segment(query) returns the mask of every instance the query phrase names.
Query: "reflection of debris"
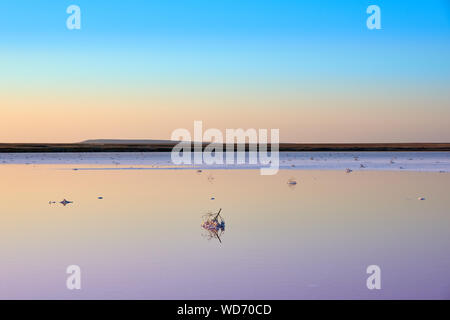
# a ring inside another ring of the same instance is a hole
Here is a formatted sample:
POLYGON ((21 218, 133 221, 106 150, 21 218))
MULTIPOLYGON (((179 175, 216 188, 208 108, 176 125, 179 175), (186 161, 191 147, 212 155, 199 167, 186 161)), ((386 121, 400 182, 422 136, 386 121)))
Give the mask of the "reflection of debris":
POLYGON ((65 199, 59 203, 63 204, 63 206, 66 206, 68 204, 73 203, 73 201, 69 201, 65 199))
POLYGON ((346 169, 346 173, 350 173, 354 170, 352 170, 348 168, 346 169))
POLYGON ((422 201, 426 199, 423 197, 420 197, 417 199, 422 201))
MULTIPOLYGON (((69 201, 65 199, 64 199, 58 203, 62 204, 63 206, 67 206, 65 205, 69 204, 73 203, 73 201, 69 201)), ((49 204, 55 204, 58 202, 54 201, 49 201, 49 204)))
POLYGON ((222 242, 220 237, 221 237, 225 230, 225 222, 220 213, 222 209, 220 209, 219 212, 215 213, 207 213, 203 218, 204 220, 201 226, 206 232, 206 236, 209 240, 213 238, 217 238, 220 242, 222 242))
POLYGON ((290 178, 287 183, 289 184, 287 185, 296 185, 297 183, 297 182, 294 178, 290 178))
POLYGON ((291 178, 287 181, 288 187, 291 187, 289 188, 294 189, 297 184, 297 182, 295 178, 291 178))

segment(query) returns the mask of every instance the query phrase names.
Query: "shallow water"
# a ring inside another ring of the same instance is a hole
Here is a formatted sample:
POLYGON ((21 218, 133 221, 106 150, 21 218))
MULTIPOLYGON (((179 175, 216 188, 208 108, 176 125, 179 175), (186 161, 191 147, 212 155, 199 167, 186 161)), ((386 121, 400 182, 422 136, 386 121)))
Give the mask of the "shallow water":
MULTIPOLYGON (((341 170, 282 170, 275 176, 261 176, 258 170, 124 170, 72 170, 77 161, 73 159, 71 164, 0 164, 0 299, 28 298, 91 299, 97 298, 156 299, 323 299, 450 298, 450 173, 358 170, 348 174, 341 170), (216 212, 221 208, 227 226, 220 243, 216 238, 209 239, 201 226, 203 215, 209 211, 216 212), (73 264, 80 265, 82 274, 82 289, 69 291, 66 287, 66 267, 73 264), (368 290, 366 286, 366 267, 374 264, 381 266, 382 290, 368 290), (48 201, 60 201, 65 198, 74 202, 65 206, 48 201), (289 179, 296 179, 297 185, 288 185, 289 179)), ((91 168, 98 166, 85 163, 80 167, 91 168)), ((97 167, 112 167, 107 162, 97 167)))
MULTIPOLYGON (((289 170, 344 170, 348 168, 355 170, 409 171, 450 172, 450 152, 279 152, 279 168, 289 170)), ((220 169, 252 169, 259 168, 262 166, 249 164, 248 153, 246 153, 245 163, 228 165, 224 164, 207 165, 203 164, 189 165, 174 165, 171 159, 171 154, 166 152, 153 152, 132 153, 128 152, 118 153, 93 153, 0 153, 0 164, 25 164, 29 165, 42 164, 69 164, 74 169, 83 169, 86 164, 90 170, 99 168, 106 169, 171 169, 175 168, 220 169)), ((194 153, 191 158, 193 163, 194 153)))

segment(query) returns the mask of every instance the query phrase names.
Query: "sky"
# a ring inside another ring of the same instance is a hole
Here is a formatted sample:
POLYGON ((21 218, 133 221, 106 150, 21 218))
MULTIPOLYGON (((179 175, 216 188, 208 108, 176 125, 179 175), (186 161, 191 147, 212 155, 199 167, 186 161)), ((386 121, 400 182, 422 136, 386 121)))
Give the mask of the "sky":
POLYGON ((193 132, 193 120, 202 120, 204 128, 280 129, 280 140, 286 142, 450 142, 450 0, 371 1, 215 0, 44 1, 0 1, 0 142, 76 142, 88 139, 112 138, 131 139, 169 139, 174 129, 185 128, 193 132), (73 3, 81 8, 81 30, 68 30, 66 8, 73 3), (379 5, 381 12, 381 29, 369 30, 366 25, 368 5, 379 5))

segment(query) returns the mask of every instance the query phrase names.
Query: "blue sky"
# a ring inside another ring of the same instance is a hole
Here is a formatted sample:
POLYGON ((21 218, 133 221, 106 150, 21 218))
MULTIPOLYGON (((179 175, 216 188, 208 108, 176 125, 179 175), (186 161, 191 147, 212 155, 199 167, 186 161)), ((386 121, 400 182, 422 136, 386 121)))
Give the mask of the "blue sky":
MULTIPOLYGON (((450 29, 450 2, 442 0, 420 1, 353 1, 232 0, 201 1, 197 0, 163 1, 57 1, 17 1, 3 1, 0 5, 0 47, 5 55, 34 55, 30 58, 51 72, 53 66, 59 69, 58 61, 60 56, 64 61, 84 59, 87 65, 101 65, 98 60, 106 56, 104 70, 115 64, 117 70, 126 69, 130 61, 125 62, 124 55, 133 59, 132 68, 136 70, 136 81, 141 81, 139 69, 145 72, 157 71, 161 76, 169 76, 174 72, 184 71, 186 75, 194 73, 207 75, 210 69, 223 74, 224 81, 232 74, 255 73, 255 77, 268 76, 281 77, 288 82, 308 77, 315 79, 318 74, 361 79, 372 78, 386 80, 396 78, 400 81, 413 81, 415 77, 438 84, 449 79, 450 29), (69 4, 79 4, 82 14, 82 31, 68 31, 65 25, 66 9, 69 4), (379 4, 382 14, 382 30, 367 30, 365 22, 368 16, 365 11, 369 4, 379 4)), ((70 65, 66 64, 65 72, 70 72, 70 65)))

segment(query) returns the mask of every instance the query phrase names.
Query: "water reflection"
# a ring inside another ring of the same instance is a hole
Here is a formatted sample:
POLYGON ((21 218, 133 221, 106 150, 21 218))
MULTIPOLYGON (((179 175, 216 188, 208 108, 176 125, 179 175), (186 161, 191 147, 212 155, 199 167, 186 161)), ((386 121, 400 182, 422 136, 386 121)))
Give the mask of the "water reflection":
POLYGON ((297 182, 295 178, 290 178, 287 183, 288 187, 292 190, 294 190, 297 184, 297 182))
POLYGON ((203 235, 209 239, 207 240, 211 240, 213 238, 217 238, 221 244, 221 237, 225 231, 225 222, 223 218, 220 214, 222 209, 220 209, 217 213, 213 213, 209 212, 203 216, 203 221, 201 225, 201 226, 205 232, 203 235))
MULTIPOLYGON (((70 201, 68 200, 64 199, 58 203, 63 204, 61 205, 65 206, 69 204, 72 204, 73 202, 74 201, 70 201)), ((49 201, 49 204, 56 204, 56 201, 49 201)))
MULTIPOLYGON (((372 171, 369 161, 368 169, 345 174, 346 163, 334 170, 281 170, 274 176, 261 176, 257 170, 204 170, 198 175, 192 170, 71 170, 74 164, 29 166, 21 165, 0 166, 1 219, 0 224, 0 299, 313 299, 448 299, 450 279, 450 220, 449 173, 398 171, 372 171), (67 289, 65 268, 73 263, 82 267, 82 289, 75 293, 67 289), (378 264, 382 269, 382 290, 368 290, 366 284, 366 269, 369 264, 378 264), (221 229, 208 231, 200 225, 217 217, 219 224, 225 219, 226 236, 221 229), (297 183, 292 192, 287 182, 293 177, 297 183), (212 172, 216 181, 211 185, 206 178, 212 172), (206 241, 202 236, 203 232, 214 240, 206 241), (74 204, 59 204, 64 198, 74 204)), ((360 163, 351 158, 351 162, 359 167, 360 163)))
POLYGON ((60 202, 63 206, 67 206, 65 205, 69 204, 73 203, 73 201, 69 201, 65 199, 60 202))

